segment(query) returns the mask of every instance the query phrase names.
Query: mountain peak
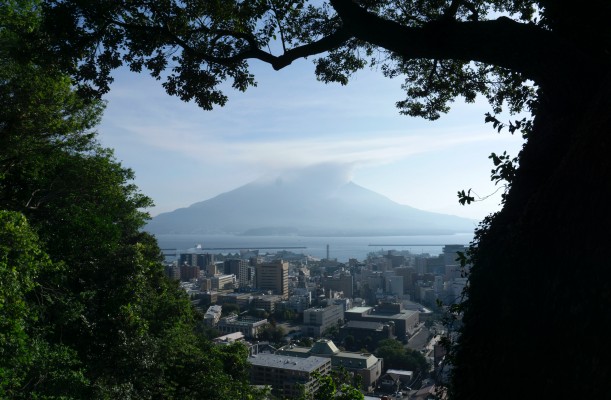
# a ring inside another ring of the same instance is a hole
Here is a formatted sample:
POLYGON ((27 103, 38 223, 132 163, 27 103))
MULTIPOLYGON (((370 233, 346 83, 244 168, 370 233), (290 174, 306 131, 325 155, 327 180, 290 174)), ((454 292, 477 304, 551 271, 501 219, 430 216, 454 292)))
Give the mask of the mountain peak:
POLYGON ((145 230, 158 234, 168 233, 235 234, 290 234, 331 236, 378 235, 447 234, 473 231, 476 221, 454 216, 429 212, 399 204, 378 193, 362 187, 350 180, 346 169, 323 166, 309 168, 300 173, 293 171, 279 176, 260 179, 202 202, 154 217, 147 226, 145 230))

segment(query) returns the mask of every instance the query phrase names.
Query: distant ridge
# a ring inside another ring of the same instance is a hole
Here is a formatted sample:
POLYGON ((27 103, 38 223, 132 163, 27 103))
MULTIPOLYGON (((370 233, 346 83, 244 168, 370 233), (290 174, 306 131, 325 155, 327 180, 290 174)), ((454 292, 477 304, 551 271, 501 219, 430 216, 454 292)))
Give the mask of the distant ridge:
POLYGON ((271 181, 255 181, 210 199, 154 217, 144 229, 155 234, 228 234, 269 236, 274 235, 326 236, 373 236, 443 234, 473 232, 477 221, 455 216, 425 211, 397 203, 384 196, 349 181, 343 181, 332 174, 323 174, 320 169, 314 172, 308 171, 289 179, 281 178, 271 181))

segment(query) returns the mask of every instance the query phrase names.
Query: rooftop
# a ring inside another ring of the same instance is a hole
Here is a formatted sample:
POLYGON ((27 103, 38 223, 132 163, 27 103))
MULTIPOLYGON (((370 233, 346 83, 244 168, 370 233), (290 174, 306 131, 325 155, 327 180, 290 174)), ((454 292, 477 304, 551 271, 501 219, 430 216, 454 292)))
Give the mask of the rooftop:
POLYGON ((325 339, 321 339, 316 341, 313 346, 311 350, 311 354, 320 354, 331 355, 336 354, 340 351, 333 342, 333 341, 325 339))
POLYGON ((241 332, 234 332, 236 333, 232 333, 215 338, 212 340, 216 343, 231 343, 235 341, 239 341, 244 339, 244 334, 241 332))
POLYGON ((389 369, 385 372, 388 374, 400 376, 410 377, 410 379, 413 375, 413 371, 401 370, 393 369, 389 369))
POLYGON ((311 356, 306 358, 294 357, 262 353, 249 357, 248 360, 252 365, 273 368, 279 368, 297 371, 307 372, 311 372, 330 362, 330 359, 322 357, 311 356))
POLYGON ((374 321, 348 321, 344 326, 344 327, 349 328, 364 329, 371 330, 382 330, 384 326, 384 324, 380 322, 374 321))
POLYGON ((221 323, 230 324, 235 326, 236 325, 246 326, 251 325, 255 325, 267 323, 267 319, 264 319, 252 317, 239 317, 235 315, 221 318, 221 323))
POLYGON ((347 367, 369 368, 377 363, 379 359, 372 354, 368 353, 341 352, 334 356, 334 364, 341 365, 347 367))
POLYGON ((369 314, 368 317, 376 317, 394 319, 407 319, 414 315, 415 314, 419 314, 419 312, 418 311, 406 310, 402 310, 401 312, 397 313, 391 313, 377 312, 369 314))
POLYGON ((346 311, 347 312, 359 313, 360 314, 368 311, 372 309, 372 307, 364 306, 366 307, 354 307, 346 311))
POLYGON ((279 349, 278 353, 283 355, 302 358, 307 357, 311 354, 320 355, 326 357, 331 357, 333 361, 333 365, 341 365, 352 368, 369 368, 378 362, 378 358, 369 353, 364 353, 340 351, 331 340, 321 339, 315 343, 313 347, 305 347, 289 345, 279 349))

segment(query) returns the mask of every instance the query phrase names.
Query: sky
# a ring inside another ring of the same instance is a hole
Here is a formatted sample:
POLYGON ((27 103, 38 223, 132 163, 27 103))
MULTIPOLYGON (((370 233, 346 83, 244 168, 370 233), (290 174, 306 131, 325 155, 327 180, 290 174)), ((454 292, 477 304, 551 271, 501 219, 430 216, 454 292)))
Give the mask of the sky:
POLYGON ((105 97, 107 108, 98 132, 101 144, 115 149, 115 156, 123 165, 135 171, 137 184, 143 193, 152 198, 156 206, 148 210, 153 216, 211 198, 258 179, 273 177, 320 164, 331 173, 341 172, 345 178, 396 201, 419 209, 479 219, 499 209, 500 191, 489 179, 492 164, 488 157, 491 152, 517 154, 523 142, 519 135, 512 136, 506 131, 500 134, 484 121, 484 114, 491 110, 483 98, 470 105, 457 100, 450 113, 433 122, 400 115, 394 104, 404 98, 400 78, 392 80, 383 77, 380 71, 363 70, 357 73, 348 86, 316 82, 312 60, 300 60, 278 72, 260 62, 251 66, 259 85, 243 93, 228 89, 229 103, 208 112, 166 94, 160 83, 144 73, 137 74, 125 69, 118 70, 109 94, 105 97), (481 197, 496 193, 485 200, 466 206, 458 204, 457 191, 470 188, 481 197))

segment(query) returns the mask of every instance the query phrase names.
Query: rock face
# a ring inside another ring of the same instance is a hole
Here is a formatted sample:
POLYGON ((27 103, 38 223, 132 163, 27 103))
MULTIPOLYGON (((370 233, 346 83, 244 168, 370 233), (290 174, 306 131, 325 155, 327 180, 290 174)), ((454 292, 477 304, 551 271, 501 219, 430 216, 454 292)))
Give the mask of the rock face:
POLYGON ((157 234, 179 233, 184 234, 218 234, 271 235, 334 236, 438 234, 472 232, 476 225, 476 221, 459 217, 420 210, 394 202, 383 196, 349 181, 330 175, 305 173, 295 177, 278 179, 271 181, 256 181, 204 201, 154 217, 146 227, 147 231, 157 234))

